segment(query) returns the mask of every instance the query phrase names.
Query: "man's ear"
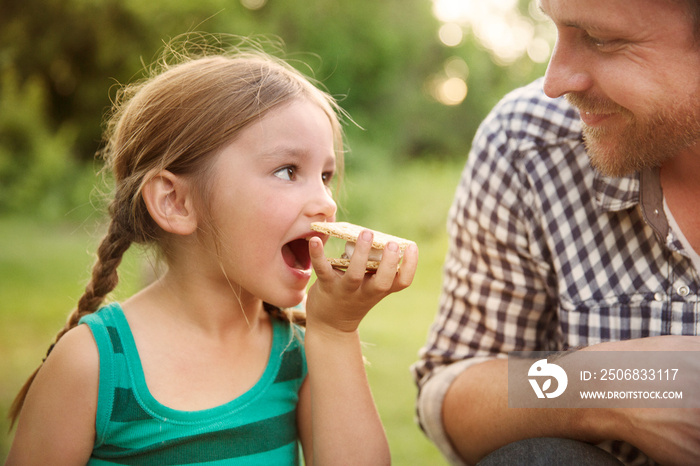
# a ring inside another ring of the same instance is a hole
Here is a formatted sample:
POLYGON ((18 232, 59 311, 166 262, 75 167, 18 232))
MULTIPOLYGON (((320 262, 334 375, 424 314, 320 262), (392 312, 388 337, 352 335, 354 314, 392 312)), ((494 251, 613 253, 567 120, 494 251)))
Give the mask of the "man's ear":
POLYGON ((194 209, 194 205, 188 181, 166 170, 162 170, 150 178, 142 188, 142 197, 153 220, 165 231, 179 235, 189 235, 195 232, 197 228, 197 217, 194 209))

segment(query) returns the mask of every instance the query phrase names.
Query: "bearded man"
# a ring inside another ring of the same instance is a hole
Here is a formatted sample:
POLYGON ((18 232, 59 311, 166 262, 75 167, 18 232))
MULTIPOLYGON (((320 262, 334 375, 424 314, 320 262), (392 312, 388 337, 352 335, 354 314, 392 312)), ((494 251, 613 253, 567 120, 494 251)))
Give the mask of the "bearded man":
POLYGON ((419 390, 417 409, 421 427, 452 464, 655 464, 697 464, 700 457, 700 410, 691 408, 584 408, 517 409, 508 407, 508 353, 515 351, 621 351, 700 351, 700 6, 698 0, 541 0, 540 6, 558 28, 557 41, 544 79, 509 94, 494 108, 477 133, 449 215, 450 248, 447 255, 439 310, 413 371, 419 390))

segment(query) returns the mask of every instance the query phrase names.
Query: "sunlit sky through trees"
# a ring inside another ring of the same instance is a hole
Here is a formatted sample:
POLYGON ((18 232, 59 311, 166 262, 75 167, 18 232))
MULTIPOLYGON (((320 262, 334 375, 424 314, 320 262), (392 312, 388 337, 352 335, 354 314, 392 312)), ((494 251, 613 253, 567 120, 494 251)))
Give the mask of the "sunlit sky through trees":
MULTIPOLYGON (((455 48, 459 46, 471 35, 490 53, 494 62, 502 66, 507 66, 526 56, 534 63, 543 63, 548 60, 555 35, 554 28, 540 10, 536 0, 531 0, 528 5, 528 14, 523 15, 518 8, 518 0, 431 0, 433 4, 433 13, 441 25, 437 33, 440 40, 446 47, 455 48)), ((468 92, 467 80, 469 72, 469 64, 461 57, 453 56, 444 63, 444 72, 431 78, 427 84, 430 94, 437 100, 446 105, 458 105, 464 101, 468 92)), ((267 4, 267 0, 240 0, 242 5, 251 10, 261 9, 267 4)))
MULTIPOLYGON (((433 14, 442 23, 437 35, 446 47, 456 47, 462 44, 468 35, 472 34, 481 45, 489 51, 495 63, 505 67, 526 56, 535 63, 543 63, 548 60, 555 35, 554 28, 540 10, 536 0, 529 1, 527 15, 521 14, 518 8, 518 0, 433 0, 433 14)), ((465 99, 468 91, 467 84, 469 65, 463 58, 455 56, 446 61, 444 76, 432 82, 433 96, 445 105, 457 105, 465 99)))

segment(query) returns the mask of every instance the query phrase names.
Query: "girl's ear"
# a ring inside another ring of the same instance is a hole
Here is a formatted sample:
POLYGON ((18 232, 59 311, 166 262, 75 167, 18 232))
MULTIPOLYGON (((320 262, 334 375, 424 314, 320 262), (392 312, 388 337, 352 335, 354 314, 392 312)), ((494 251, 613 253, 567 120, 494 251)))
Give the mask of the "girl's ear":
POLYGON ((142 196, 149 212, 154 221, 165 231, 179 235, 189 235, 195 232, 197 228, 197 218, 194 209, 194 204, 187 180, 166 170, 162 170, 148 180, 142 190, 142 196))

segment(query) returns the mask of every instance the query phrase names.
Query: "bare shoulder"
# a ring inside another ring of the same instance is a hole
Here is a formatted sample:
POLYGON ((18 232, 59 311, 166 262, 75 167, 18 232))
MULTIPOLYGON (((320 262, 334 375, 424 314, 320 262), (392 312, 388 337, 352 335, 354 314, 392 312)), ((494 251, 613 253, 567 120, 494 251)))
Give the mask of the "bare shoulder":
POLYGON ((80 374, 84 375, 97 374, 99 367, 99 355, 97 347, 91 331, 87 325, 79 325, 66 333, 58 342, 47 359, 44 365, 57 365, 63 370, 72 372, 76 375, 80 374))
POLYGON ((80 325, 64 335, 56 345, 37 374, 29 390, 20 414, 13 444, 7 464, 59 464, 54 462, 58 458, 63 458, 61 464, 85 464, 92 451, 95 435, 95 425, 99 380, 99 356, 96 344, 87 325, 80 325), (43 445, 38 450, 35 445, 43 445))
POLYGON ((32 387, 39 387, 46 382, 50 382, 51 390, 72 389, 79 389, 83 391, 90 388, 97 389, 99 372, 99 353, 91 331, 87 325, 79 325, 68 332, 58 341, 41 368, 32 387))

